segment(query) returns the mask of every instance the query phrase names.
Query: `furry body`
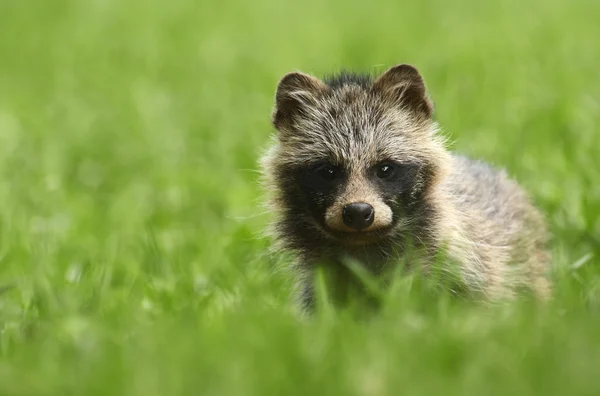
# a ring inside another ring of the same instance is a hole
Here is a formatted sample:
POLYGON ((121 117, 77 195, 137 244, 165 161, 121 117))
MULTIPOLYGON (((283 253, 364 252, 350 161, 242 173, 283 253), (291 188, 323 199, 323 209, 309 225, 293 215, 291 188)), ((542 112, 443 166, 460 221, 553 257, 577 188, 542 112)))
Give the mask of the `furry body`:
POLYGON ((312 304, 312 272, 317 263, 328 263, 341 286, 352 281, 341 267, 340 257, 349 256, 359 261, 371 273, 380 274, 402 262, 410 243, 417 255, 408 259, 409 265, 427 268, 442 249, 448 256, 448 274, 454 265, 464 287, 490 301, 513 296, 524 286, 541 298, 548 297, 550 286, 544 275, 550 258, 545 246, 547 239, 544 221, 521 187, 504 173, 485 164, 448 152, 432 117, 433 108, 420 73, 410 65, 397 65, 375 79, 368 76, 343 73, 323 80, 301 73, 289 73, 279 82, 272 122, 278 132, 274 143, 261 161, 271 209, 278 215, 272 229, 279 248, 296 253, 295 271, 302 300, 307 307, 312 304), (356 212, 357 203, 367 208, 367 212, 356 212))

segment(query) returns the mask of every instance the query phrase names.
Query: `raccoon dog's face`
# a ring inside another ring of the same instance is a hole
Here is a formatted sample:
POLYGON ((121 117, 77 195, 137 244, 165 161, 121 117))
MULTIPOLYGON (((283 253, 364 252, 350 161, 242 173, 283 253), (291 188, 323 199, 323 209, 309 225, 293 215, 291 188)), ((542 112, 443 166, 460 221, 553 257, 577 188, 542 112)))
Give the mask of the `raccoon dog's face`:
POLYGON ((419 210, 439 173, 439 162, 446 152, 435 135, 435 124, 431 119, 432 105, 427 95, 423 80, 415 67, 399 64, 372 81, 369 77, 349 74, 342 74, 323 80, 301 73, 289 73, 278 84, 272 121, 278 131, 277 143, 265 158, 264 166, 275 190, 274 204, 282 216, 280 228, 285 228, 284 233, 295 238, 325 238, 346 244, 373 243, 407 229, 418 220, 419 210))

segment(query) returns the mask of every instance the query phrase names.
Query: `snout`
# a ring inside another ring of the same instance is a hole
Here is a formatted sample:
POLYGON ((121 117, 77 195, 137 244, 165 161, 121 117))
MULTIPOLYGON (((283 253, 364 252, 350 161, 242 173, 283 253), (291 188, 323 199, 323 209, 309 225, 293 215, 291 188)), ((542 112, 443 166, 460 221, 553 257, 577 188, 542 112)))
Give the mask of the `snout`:
POLYGON ((325 223, 328 229, 337 232, 362 234, 379 230, 386 229, 392 226, 392 213, 391 208, 382 201, 373 199, 369 200, 362 200, 340 201, 335 203, 327 209, 325 216, 325 223))
POLYGON ((367 228, 373 224, 375 217, 375 210, 370 204, 361 202, 347 204, 343 207, 342 214, 343 221, 346 226, 352 229, 359 231, 367 228))

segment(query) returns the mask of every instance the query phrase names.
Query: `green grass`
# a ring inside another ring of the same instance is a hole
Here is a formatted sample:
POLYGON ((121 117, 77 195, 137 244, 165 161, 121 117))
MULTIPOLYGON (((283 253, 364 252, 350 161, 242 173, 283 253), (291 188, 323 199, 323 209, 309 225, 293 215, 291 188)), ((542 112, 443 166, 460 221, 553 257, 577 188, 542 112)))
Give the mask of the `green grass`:
POLYGON ((0 4, 0 285, 16 285, 0 294, 0 395, 300 395, 310 391, 323 395, 596 395, 600 394, 600 73, 600 2, 593 0, 469 1, 305 2, 154 0, 3 0, 0 4), (421 69, 437 108, 437 117, 455 149, 505 168, 525 186, 547 215, 554 237, 556 292, 554 303, 543 309, 523 301, 495 309, 433 296, 417 282, 401 279, 387 298, 381 313, 364 321, 327 310, 307 320, 296 316, 291 305, 286 274, 278 270, 283 259, 268 256, 269 241, 258 236, 271 216, 260 207, 262 196, 257 180, 257 161, 272 132, 269 120, 275 86, 282 74, 297 69, 320 75, 342 67, 377 72, 404 61, 421 69))

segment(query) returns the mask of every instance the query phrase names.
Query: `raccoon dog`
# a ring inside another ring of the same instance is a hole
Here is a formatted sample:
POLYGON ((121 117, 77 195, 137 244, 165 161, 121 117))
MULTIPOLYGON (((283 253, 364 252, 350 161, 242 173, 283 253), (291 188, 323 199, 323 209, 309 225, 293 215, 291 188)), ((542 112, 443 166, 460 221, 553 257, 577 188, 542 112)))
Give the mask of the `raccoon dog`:
POLYGON ((545 274, 550 258, 545 221, 522 188, 505 173, 486 164, 448 151, 432 116, 433 106, 420 73, 413 66, 402 64, 391 68, 378 77, 349 73, 342 73, 322 79, 298 72, 287 73, 278 83, 271 121, 277 132, 273 144, 263 157, 261 164, 269 198, 268 204, 277 217, 272 227, 277 247, 295 256, 294 274, 298 282, 300 302, 309 309, 313 303, 313 272, 317 265, 324 263, 335 275, 334 288, 344 290, 354 281, 343 264, 343 257, 351 257, 377 278, 396 266, 417 267, 426 272, 441 251, 445 252, 447 272, 457 274, 463 288, 489 302, 516 296, 524 288, 544 300, 550 295, 550 284, 545 274), (412 256, 406 257, 410 244, 412 256))

